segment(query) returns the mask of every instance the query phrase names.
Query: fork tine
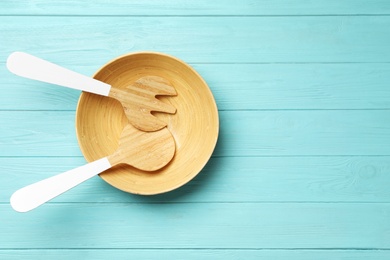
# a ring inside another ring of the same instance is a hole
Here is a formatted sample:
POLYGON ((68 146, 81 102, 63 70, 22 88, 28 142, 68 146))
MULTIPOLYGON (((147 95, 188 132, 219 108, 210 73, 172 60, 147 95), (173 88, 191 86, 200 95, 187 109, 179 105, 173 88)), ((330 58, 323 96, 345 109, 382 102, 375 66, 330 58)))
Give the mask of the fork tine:
POLYGON ((170 82, 163 78, 156 76, 146 76, 139 79, 124 89, 111 88, 109 96, 113 97, 120 101, 125 111, 125 113, 130 123, 137 128, 144 131, 156 131, 166 126, 166 123, 165 123, 150 113, 153 111, 172 114, 176 114, 176 108, 172 105, 158 99, 158 96, 174 96, 178 94, 170 82))

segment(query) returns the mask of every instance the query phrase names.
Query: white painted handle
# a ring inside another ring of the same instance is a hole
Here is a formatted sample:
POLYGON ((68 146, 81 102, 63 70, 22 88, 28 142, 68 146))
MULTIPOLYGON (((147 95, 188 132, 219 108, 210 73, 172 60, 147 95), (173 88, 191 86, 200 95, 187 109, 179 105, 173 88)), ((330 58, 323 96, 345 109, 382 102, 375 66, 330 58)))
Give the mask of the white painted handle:
POLYGON ((43 204, 48 201, 72 188, 111 167, 110 163, 106 157, 103 158, 85 165, 51 177, 17 190, 11 197, 10 202, 14 210, 20 212, 27 212, 43 204))
POLYGON ((108 96, 111 86, 111 85, 67 69, 29 54, 21 52, 14 52, 7 58, 7 68, 13 73, 19 76, 62 86, 75 89, 97 94, 99 95, 108 96))

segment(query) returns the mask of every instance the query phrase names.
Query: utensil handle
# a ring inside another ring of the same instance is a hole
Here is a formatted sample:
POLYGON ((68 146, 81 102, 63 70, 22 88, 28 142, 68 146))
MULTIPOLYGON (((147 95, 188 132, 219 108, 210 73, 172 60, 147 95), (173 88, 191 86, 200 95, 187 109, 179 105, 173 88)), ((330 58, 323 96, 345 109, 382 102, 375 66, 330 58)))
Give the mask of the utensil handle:
POLYGON ((87 76, 78 73, 62 67, 53 63, 23 52, 14 52, 7 58, 7 68, 13 73, 19 76, 62 86, 75 89, 97 94, 99 95, 108 96, 111 86, 111 85, 105 83, 87 76))
POLYGON ((68 171, 48 178, 20 189, 15 192, 11 197, 10 202, 14 210, 20 212, 27 212, 41 205, 59 195, 85 181, 111 167, 110 163, 106 157, 90 163, 68 171))

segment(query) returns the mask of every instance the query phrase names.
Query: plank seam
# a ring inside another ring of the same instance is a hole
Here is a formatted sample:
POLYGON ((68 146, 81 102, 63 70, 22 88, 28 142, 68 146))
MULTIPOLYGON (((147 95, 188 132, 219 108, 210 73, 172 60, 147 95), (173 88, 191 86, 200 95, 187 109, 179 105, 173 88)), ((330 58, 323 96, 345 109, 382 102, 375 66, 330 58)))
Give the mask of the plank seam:
MULTIPOLYGON (((51 206, 58 205, 105 205, 103 204, 112 205, 151 205, 155 204, 156 205, 167 204, 171 205, 176 204, 257 204, 314 204, 318 205, 323 204, 371 204, 369 205, 376 204, 390 204, 390 202, 366 201, 361 202, 359 201, 199 201, 177 202, 160 201, 142 202, 107 202, 101 201, 103 202, 48 202, 44 204, 49 205, 53 205, 51 206)), ((0 202, 0 205, 9 205, 9 202, 0 202)))
MULTIPOLYGON (((380 155, 373 155, 371 154, 367 155, 361 154, 363 155, 224 155, 226 156, 220 155, 212 155, 211 159, 212 158, 216 159, 219 158, 294 158, 298 157, 311 158, 317 158, 324 157, 329 158, 336 157, 334 158, 357 157, 390 157, 390 154, 380 155)), ((6 155, 2 155, 4 156, 0 156, 0 159, 5 159, 28 158, 64 158, 62 159, 69 158, 85 158, 81 155, 51 155, 23 156, 12 155, 8 156, 6 155)))
MULTIPOLYGON (((389 111, 390 109, 390 108, 331 108, 321 109, 315 108, 297 109, 293 108, 269 109, 263 109, 259 108, 261 109, 218 109, 219 112, 235 112, 233 111, 242 112, 252 112, 285 111, 389 111)), ((30 110, 26 109, 0 109, 0 112, 76 112, 76 110, 67 110, 69 109, 61 110, 39 109, 34 109, 30 110)))
MULTIPOLYGON (((358 65, 363 64, 390 64, 390 61, 376 61, 378 62, 363 61, 347 62, 349 61, 331 62, 318 61, 304 62, 298 62, 300 61, 294 62, 261 62, 237 62, 231 61, 233 62, 187 62, 190 66, 195 65, 340 65, 349 64, 353 65, 354 64, 358 65)), ((6 62, 0 62, 0 66, 5 66, 6 62)), ((85 66, 85 64, 81 64, 77 66, 85 66)))
POLYGON ((0 251, 10 251, 14 250, 21 251, 31 251, 46 250, 51 251, 58 250, 114 250, 138 250, 142 251, 147 250, 154 250, 158 251, 169 250, 180 250, 184 251, 191 250, 214 250, 241 251, 239 250, 248 251, 390 251, 390 248, 347 248, 349 247, 344 248, 340 247, 341 248, 325 248, 327 247, 321 248, 200 248, 196 247, 192 248, 165 248, 167 247, 161 248, 158 247, 154 248, 104 248, 100 247, 98 248, 1 248, 0 251))
POLYGON ((295 18, 304 17, 374 17, 386 17, 390 16, 390 14, 385 13, 383 14, 367 14, 363 13, 353 14, 297 14, 290 15, 284 14, 256 15, 245 15, 223 14, 215 14, 199 15, 195 14, 191 15, 176 15, 172 14, 168 15, 152 15, 144 14, 140 15, 124 14, 7 14, 1 13, 0 17, 105 17, 109 18, 116 17, 149 17, 164 18, 181 17, 186 18, 197 17, 201 18, 206 17, 213 17, 217 18, 234 17, 242 18, 249 17, 247 18, 256 17, 263 18, 272 17, 297 17, 295 18))

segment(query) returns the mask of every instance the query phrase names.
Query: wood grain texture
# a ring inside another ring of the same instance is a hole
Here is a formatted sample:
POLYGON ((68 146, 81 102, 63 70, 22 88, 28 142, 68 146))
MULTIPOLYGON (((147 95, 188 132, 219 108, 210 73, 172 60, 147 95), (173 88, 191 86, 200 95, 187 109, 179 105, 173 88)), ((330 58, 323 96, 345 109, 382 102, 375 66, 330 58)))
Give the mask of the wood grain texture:
POLYGON ((121 0, 65 1, 30 0, 22 2, 7 0, 0 3, 0 87, 0 214, 0 259, 28 258, 85 259, 258 259, 389 259, 390 173, 390 127, 389 123, 390 95, 390 34, 390 2, 385 0, 314 1, 298 0, 285 1, 249 0, 205 1, 149 0, 138 2, 121 0), (15 214, 7 201, 14 190, 30 183, 85 163, 77 144, 74 123, 75 110, 80 92, 62 89, 13 77, 5 68, 6 56, 17 50, 26 51, 90 76, 109 60, 125 53, 142 50, 159 51, 173 55, 191 64, 208 83, 217 101, 221 122, 220 138, 214 155, 201 173, 191 182, 179 189, 163 195, 146 197, 120 192, 97 177, 28 215, 15 214))
POLYGON ((96 204, 90 203, 62 204, 47 204, 28 214, 17 214, 6 204, 0 205, 0 215, 7 220, 7 225, 2 225, 3 234, 14 234, 10 236, 0 236, 0 248, 59 248, 77 249, 108 248, 224 248, 250 249, 269 248, 303 248, 386 249, 390 248, 389 218, 390 214, 390 204, 386 203, 363 204, 357 203, 209 203, 184 203, 130 204, 114 203, 96 204))
POLYGON ((167 165, 172 159, 175 153, 175 142, 172 135, 167 128, 152 132, 146 132, 138 130, 130 124, 127 124, 123 129, 118 143, 117 150, 112 154, 107 157, 111 165, 114 166, 124 163, 128 164, 146 171, 155 171, 167 165))
MULTIPOLYGON (((162 77, 148 76, 137 79, 133 84, 128 85, 129 79, 119 74, 111 76, 117 80, 121 79, 123 85, 127 85, 127 88, 121 89, 116 86, 112 86, 108 96, 121 102, 127 118, 132 125, 143 131, 157 131, 167 126, 167 124, 151 114, 153 112, 159 112, 175 114, 177 109, 168 103, 165 103, 156 98, 157 95, 170 96, 176 96, 177 94, 174 88, 169 81, 162 77)), ((118 66, 115 70, 119 70, 118 66)))
POLYGON ((280 17, 169 17, 85 17, 63 16, 59 17, 25 16, 0 16, 2 31, 0 35, 0 60, 4 60, 12 52, 16 50, 27 52, 71 69, 75 65, 95 64, 99 66, 113 58, 133 51, 150 50, 171 54, 189 63, 274 63, 329 62, 333 63, 346 62, 390 62, 390 52, 386 47, 390 45, 390 37, 387 29, 390 25, 390 16, 342 16, 330 17, 326 16, 280 17), (66 55, 67 64, 60 63, 66 55))
MULTIPOLYGON (((217 202, 221 203, 232 202, 236 203, 247 202, 316 202, 331 203, 348 202, 355 203, 359 202, 372 203, 385 202, 390 204, 390 190, 388 186, 390 179, 390 156, 378 157, 374 156, 366 157, 347 156, 343 157, 332 156, 330 157, 224 157, 212 158, 196 178, 179 189, 165 194, 147 197, 134 195, 117 190, 100 179, 96 177, 55 199, 54 202, 83 203, 165 203, 169 202, 180 203, 202 203, 217 202)), ((85 164, 85 159, 81 157, 13 157, 11 158, 0 158, 0 163, 2 171, 0 175, 0 202, 7 203, 13 192, 22 187, 75 167, 85 164)))
MULTIPOLYGON (((268 109, 390 109, 390 89, 388 85, 390 81, 390 64, 378 64, 373 64, 192 64, 209 85, 217 102, 219 110, 268 109)), ((7 88, 7 91, 0 95, 0 110, 75 110, 80 92, 75 90, 63 88, 48 84, 33 81, 17 77, 4 70, 0 70, 0 88, 7 88)), ((92 65, 84 62, 86 66, 71 66, 74 70, 79 71, 87 75, 92 75, 101 64, 92 65)), ((65 57, 60 63, 67 64, 69 63, 65 57)))
POLYGON ((159 258, 170 259, 187 259, 191 260, 206 259, 214 260, 237 259, 272 259, 276 260, 291 259, 310 260, 314 259, 321 260, 335 259, 350 260, 375 260, 388 259, 390 256, 389 250, 341 250, 337 249, 333 250, 278 250, 262 249, 258 250, 232 249, 204 249, 200 250, 188 249, 105 249, 74 249, 53 250, 47 249, 25 250, 18 250, 12 249, 10 250, 0 250, 0 257, 10 260, 18 260, 22 258, 39 259, 43 256, 53 259, 61 260, 78 258, 99 260, 110 259, 114 255, 116 259, 122 259, 126 260, 130 258, 141 259, 155 259, 159 258))
POLYGON ((319 1, 308 1, 296 0, 290 1, 276 0, 272 1, 266 0, 216 0, 212 2, 205 0, 194 1, 158 0, 145 0, 141 3, 123 0, 109 1, 110 0, 81 1, 73 0, 69 1, 63 0, 50 1, 46 0, 31 0, 25 3, 9 0, 4 0, 0 11, 0 15, 140 15, 144 16, 157 15, 171 15, 175 16, 186 15, 242 15, 246 16, 251 15, 359 15, 366 14, 375 15, 390 14, 390 5, 388 1, 384 0, 374 0, 368 2, 364 0, 345 1, 329 0, 325 2, 319 1))
MULTIPOLYGON (((218 156, 304 156, 323 155, 327 156, 342 155, 390 155, 390 146, 383 144, 390 142, 390 123, 388 110, 340 110, 274 111, 220 111, 220 131, 217 145, 213 155, 218 156)), ((0 156, 81 156, 75 135, 74 124, 74 111, 0 111, 0 121, 8 123, 0 126, 1 135, 0 140, 2 148, 0 156)))
POLYGON ((0 131, 2 134, 0 138, 1 149, 0 156, 36 156, 45 155, 50 156, 50 154, 54 156, 82 156, 76 139, 75 120, 75 111, 20 111, 16 112, 6 111, 0 111, 0 122, 8 122, 0 125, 0 131))

